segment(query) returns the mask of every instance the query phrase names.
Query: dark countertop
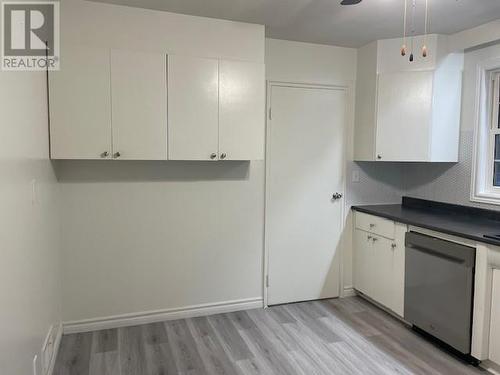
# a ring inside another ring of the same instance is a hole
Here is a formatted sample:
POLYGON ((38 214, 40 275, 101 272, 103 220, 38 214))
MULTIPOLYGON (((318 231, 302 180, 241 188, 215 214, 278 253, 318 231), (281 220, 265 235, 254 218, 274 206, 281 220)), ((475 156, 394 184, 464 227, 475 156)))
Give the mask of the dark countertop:
POLYGON ((403 197, 403 204, 380 205, 352 206, 353 210, 389 219, 398 222, 465 238, 476 241, 500 246, 500 240, 497 240, 484 237, 484 235, 500 235, 500 212, 469 207, 448 204, 407 197, 403 197))

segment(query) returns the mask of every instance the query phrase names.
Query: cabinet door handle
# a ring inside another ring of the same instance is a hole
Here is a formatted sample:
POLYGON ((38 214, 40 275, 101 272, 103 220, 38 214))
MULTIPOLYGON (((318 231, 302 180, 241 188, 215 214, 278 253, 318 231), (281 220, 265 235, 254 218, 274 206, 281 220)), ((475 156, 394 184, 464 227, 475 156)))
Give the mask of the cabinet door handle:
POLYGON ((370 224, 369 225, 370 228, 374 228, 376 225, 372 223, 370 224))
POLYGON ((391 246, 392 249, 394 250, 397 246, 397 244, 396 243, 392 243, 391 246))
POLYGON ((382 159, 382 155, 378 154, 377 157, 378 160, 381 160, 382 159))
POLYGON ((343 196, 342 194, 337 192, 338 193, 334 193, 332 196, 332 200, 338 200, 342 198, 343 196))
POLYGON ((227 155, 225 154, 227 153, 222 153, 220 156, 221 159, 225 159, 227 155))
POLYGON ((372 241, 374 242, 378 241, 378 238, 374 237, 373 237, 372 241))
POLYGON ((367 238, 367 240, 371 240, 373 237, 370 235, 368 235, 367 238))
POLYGON ((120 152, 115 152, 114 154, 114 158, 119 158, 121 156, 120 152))
POLYGON ((217 154, 216 153, 212 153, 210 156, 210 157, 212 160, 216 158, 217 156, 217 154))
POLYGON ((104 158, 108 157, 109 156, 109 152, 107 151, 103 151, 105 152, 101 153, 101 157, 104 158))

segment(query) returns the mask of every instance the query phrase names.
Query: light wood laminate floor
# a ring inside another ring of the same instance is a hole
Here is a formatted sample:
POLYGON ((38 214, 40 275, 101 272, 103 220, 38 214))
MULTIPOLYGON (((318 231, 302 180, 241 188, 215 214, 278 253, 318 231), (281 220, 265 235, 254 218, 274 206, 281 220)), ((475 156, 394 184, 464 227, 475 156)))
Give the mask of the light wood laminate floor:
POLYGON ((434 374, 453 375, 486 373, 463 363, 426 341, 394 318, 358 297, 308 302, 204 317, 87 333, 68 335, 63 337, 54 375, 92 375, 243 374, 290 375, 337 374, 341 375, 356 374, 434 374))

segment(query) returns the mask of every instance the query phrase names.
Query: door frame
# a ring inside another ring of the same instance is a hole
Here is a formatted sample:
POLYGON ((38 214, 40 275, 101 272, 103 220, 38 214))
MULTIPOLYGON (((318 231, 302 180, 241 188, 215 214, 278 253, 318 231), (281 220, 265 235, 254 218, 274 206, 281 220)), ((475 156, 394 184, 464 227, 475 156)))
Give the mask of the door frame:
POLYGON ((339 260, 340 264, 339 281, 339 294, 340 298, 345 296, 344 275, 344 264, 345 238, 344 234, 347 212, 346 201, 347 181, 346 177, 348 156, 352 149, 351 143, 352 135, 349 129, 353 129, 354 99, 353 92, 354 82, 350 82, 345 85, 338 85, 296 82, 277 81, 267 80, 266 91, 266 132, 265 155, 265 194, 264 217, 264 253, 263 276, 263 296, 264 308, 268 308, 268 288, 269 266, 269 255, 270 251, 269 246, 268 210, 270 199, 270 193, 268 183, 270 176, 270 158, 271 154, 270 137, 270 132, 272 124, 272 87, 279 87, 318 89, 343 91, 345 95, 345 118, 343 126, 343 134, 344 150, 342 159, 342 175, 341 175, 343 190, 341 193, 343 194, 341 210, 340 245, 340 253, 339 260))

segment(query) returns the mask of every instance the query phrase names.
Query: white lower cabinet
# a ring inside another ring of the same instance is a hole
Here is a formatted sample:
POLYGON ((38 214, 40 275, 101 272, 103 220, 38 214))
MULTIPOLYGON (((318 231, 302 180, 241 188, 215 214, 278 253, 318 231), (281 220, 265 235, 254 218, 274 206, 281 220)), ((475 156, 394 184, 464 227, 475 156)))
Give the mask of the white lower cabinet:
POLYGON ((393 238, 388 238, 379 234, 377 228, 387 228, 387 220, 356 212, 356 228, 354 232, 354 288, 375 301, 391 310, 400 316, 404 315, 404 239, 408 226, 394 222, 395 229, 393 238), (372 221, 372 232, 362 229, 367 220, 372 221))
POLYGON ((494 268, 492 281, 493 281, 492 289, 491 314, 490 330, 489 345, 489 359, 498 365, 500 365, 500 270, 494 268))

